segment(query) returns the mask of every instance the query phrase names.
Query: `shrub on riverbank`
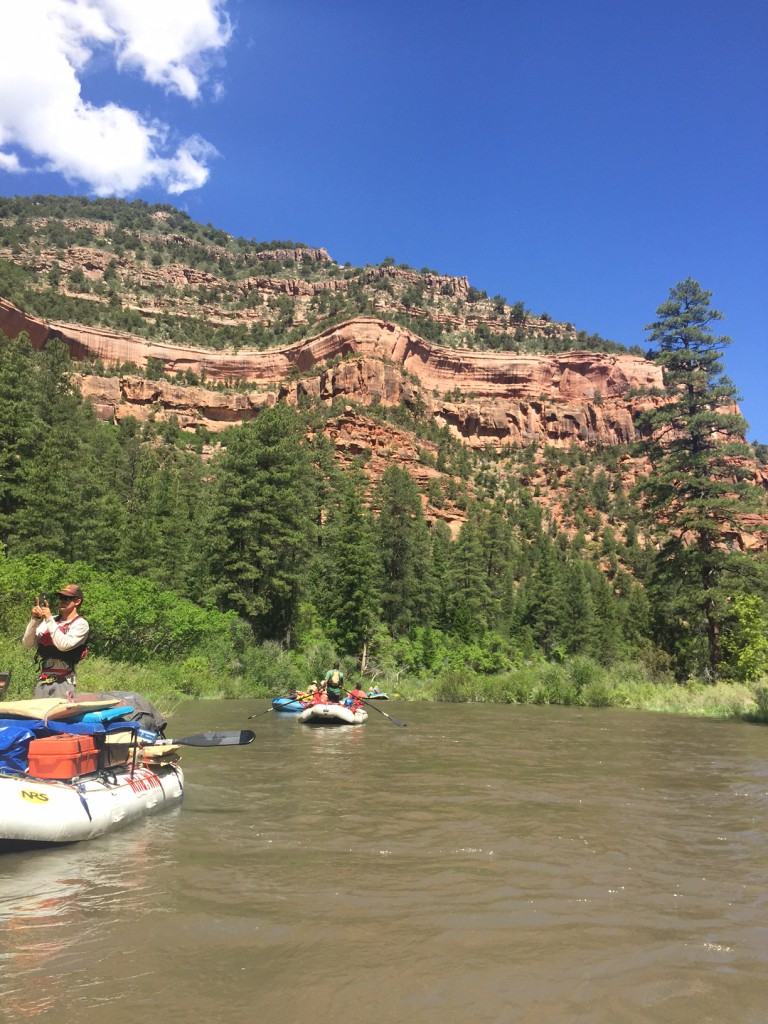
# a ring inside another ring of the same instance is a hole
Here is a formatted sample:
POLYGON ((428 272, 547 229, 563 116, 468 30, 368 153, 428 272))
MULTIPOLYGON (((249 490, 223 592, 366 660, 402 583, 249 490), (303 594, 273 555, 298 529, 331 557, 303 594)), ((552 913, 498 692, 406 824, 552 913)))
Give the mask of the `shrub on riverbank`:
MULTIPOLYGON (((472 702, 626 708, 721 718, 737 718, 768 723, 768 686, 765 682, 707 685, 693 680, 683 685, 662 674, 651 680, 643 666, 634 662, 605 667, 588 657, 580 656, 561 663, 541 661, 493 675, 483 675, 470 669, 450 669, 426 679, 393 671, 377 675, 376 682, 382 690, 401 695, 405 699, 460 703, 472 702)), ((310 679, 320 677, 335 658, 332 647, 320 637, 302 653, 288 652, 272 642, 244 650, 235 662, 221 657, 221 652, 197 652, 177 661, 154 661, 140 665, 94 656, 87 657, 78 668, 79 692, 122 690, 139 692, 157 704, 166 714, 185 699, 266 699, 305 687, 310 679)), ((18 639, 0 638, 0 669, 13 673, 7 699, 31 698, 37 677, 31 653, 23 648, 18 639)), ((341 662, 349 684, 358 677, 354 664, 341 662)))
POLYGON ((764 685, 758 685, 755 689, 755 708, 754 712, 748 712, 746 717, 750 720, 768 723, 768 686, 764 685))
MULTIPOLYGON (((77 666, 78 692, 130 691, 140 693, 155 703, 166 713, 184 699, 230 699, 269 698, 306 687, 311 678, 320 678, 336 659, 332 648, 321 643, 311 645, 303 655, 285 651, 278 644, 268 643, 246 649, 236 657, 224 658, 222 651, 199 649, 185 658, 173 661, 153 660, 140 665, 90 654, 77 666)), ((12 639, 0 637, 0 671, 11 672, 11 681, 7 696, 9 700, 29 699, 33 695, 38 673, 32 652, 23 647, 18 636, 12 639)), ((341 664, 350 679, 354 665, 341 664)))
POLYGON ((475 673, 452 670, 425 682, 398 680, 399 691, 405 698, 455 702, 476 702, 569 705, 596 707, 615 707, 722 718, 739 718, 768 722, 768 686, 731 683, 722 683, 712 686, 693 681, 680 685, 671 677, 652 680, 645 675, 642 667, 634 663, 603 667, 591 659, 582 656, 563 663, 540 662, 494 676, 481 676, 475 673))

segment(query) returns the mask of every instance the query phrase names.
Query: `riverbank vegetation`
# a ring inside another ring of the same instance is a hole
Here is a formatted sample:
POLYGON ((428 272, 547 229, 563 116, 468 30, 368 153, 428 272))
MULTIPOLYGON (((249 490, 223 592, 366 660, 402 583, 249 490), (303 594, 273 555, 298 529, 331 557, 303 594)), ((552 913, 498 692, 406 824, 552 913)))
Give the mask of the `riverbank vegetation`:
MULTIPOLYGON (((638 663, 603 666, 585 656, 563 662, 541 661, 502 673, 488 675, 472 671, 452 669, 431 677, 408 676, 399 671, 376 674, 376 685, 394 699, 437 702, 554 705, 600 708, 608 707, 768 723, 768 678, 751 682, 708 684, 694 679, 680 683, 671 676, 651 680, 638 663)), ((96 655, 87 657, 78 670, 80 693, 122 690, 141 693, 156 703, 167 716, 183 701, 191 699, 269 699, 306 685, 306 679, 318 678, 331 663, 330 645, 321 645, 305 654, 287 653, 280 646, 268 644, 252 652, 247 665, 217 665, 202 653, 173 663, 157 661, 140 664, 116 661, 96 655)), ((9 699, 26 699, 33 691, 35 676, 31 655, 16 642, 1 638, 0 661, 5 671, 12 670, 9 699)), ((354 664, 343 664, 349 685, 360 677, 354 664)), ((364 686, 372 683, 371 678, 361 678, 364 686)))
POLYGON ((400 409, 397 422, 429 438, 436 454, 421 453, 430 477, 429 494, 420 492, 411 473, 394 461, 377 479, 364 475, 365 457, 342 463, 322 428, 335 409, 309 401, 297 409, 280 404, 218 435, 219 446, 206 459, 174 423, 100 422, 77 390, 66 350, 55 342, 36 354, 24 336, 0 346, 0 670, 12 670, 12 696, 29 696, 35 679, 32 658, 19 644, 35 596, 76 581, 86 593, 83 611, 93 626, 88 657, 79 668, 80 690, 135 689, 168 705, 187 698, 271 696, 304 686, 340 658, 346 673, 411 699, 621 706, 728 716, 768 717, 768 568, 764 552, 741 550, 734 538, 747 530, 740 515, 763 507, 762 493, 749 478, 740 417, 720 412, 735 396, 713 356, 725 340, 710 337, 708 298, 692 281, 674 288, 653 329, 671 367, 672 390, 660 398, 668 405, 685 394, 685 408, 674 418, 650 417, 645 452, 650 470, 642 479, 622 477, 620 452, 582 447, 471 452, 446 430, 418 421, 418 409, 400 409), (457 535, 423 509, 449 497, 465 518, 457 535), (541 499, 541 482, 550 481, 558 511, 541 499))

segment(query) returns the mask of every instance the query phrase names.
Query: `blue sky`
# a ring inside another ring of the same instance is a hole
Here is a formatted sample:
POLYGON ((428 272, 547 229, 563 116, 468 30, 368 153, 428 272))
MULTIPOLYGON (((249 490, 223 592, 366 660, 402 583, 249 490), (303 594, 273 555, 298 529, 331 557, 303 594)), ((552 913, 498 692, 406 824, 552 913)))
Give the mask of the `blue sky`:
POLYGON ((725 367, 741 392, 752 439, 768 442, 768 415, 762 394, 768 371, 766 336, 768 110, 768 7, 763 0, 631 0, 472 0, 362 2, 349 0, 39 0, 33 5, 8 4, 0 13, 0 33, 9 43, 0 73, 0 194, 102 194, 173 203, 204 223, 256 240, 288 239, 326 248, 337 261, 360 265, 385 259, 467 277, 474 286, 628 345, 646 343, 645 327, 674 284, 690 275, 713 294, 712 304, 727 315, 717 331, 732 336, 725 367))

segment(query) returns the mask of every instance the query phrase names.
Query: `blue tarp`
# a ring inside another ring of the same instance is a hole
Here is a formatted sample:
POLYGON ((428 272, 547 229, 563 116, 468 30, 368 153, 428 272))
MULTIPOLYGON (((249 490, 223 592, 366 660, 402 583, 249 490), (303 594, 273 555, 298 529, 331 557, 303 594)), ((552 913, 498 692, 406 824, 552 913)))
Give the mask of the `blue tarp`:
POLYGON ((140 727, 138 722, 114 721, 105 723, 58 721, 49 721, 46 727, 51 734, 74 734, 98 736, 120 731, 127 731, 136 732, 140 727))
POLYGON ((31 739, 60 734, 74 734, 100 736, 119 731, 127 731, 136 732, 140 728, 139 723, 114 721, 105 723, 74 723, 62 721, 50 721, 45 724, 42 720, 28 719, 3 718, 0 711, 0 771, 9 774, 24 774, 28 766, 28 746, 31 739))
POLYGON ((27 766, 27 753, 29 741, 40 732, 36 727, 42 727, 43 723, 34 721, 29 722, 12 721, 8 720, 0 725, 0 771, 13 774, 26 772, 27 766))

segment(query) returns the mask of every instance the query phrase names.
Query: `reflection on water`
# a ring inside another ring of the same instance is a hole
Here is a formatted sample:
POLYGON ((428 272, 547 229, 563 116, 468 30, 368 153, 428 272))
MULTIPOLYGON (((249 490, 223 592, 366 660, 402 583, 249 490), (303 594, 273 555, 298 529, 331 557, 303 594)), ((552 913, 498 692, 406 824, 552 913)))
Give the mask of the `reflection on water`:
POLYGON ((181 808, 175 808, 161 820, 153 819, 136 828, 89 843, 0 855, 0 1003, 11 1019, 33 1018, 69 1002, 73 988, 88 985, 93 964, 83 965, 83 949, 99 950, 116 933, 127 914, 136 920, 155 909, 161 895, 158 885, 163 867, 168 865, 168 838, 181 808))
MULTIPOLYGON (((308 728, 289 716, 268 715, 253 723, 258 738, 250 747, 190 749, 183 756, 188 790, 184 807, 91 843, 0 858, 0 1005, 10 1020, 70 1023, 93 1006, 107 1008, 112 1024, 148 1015, 222 1022, 268 1018, 275 1024, 490 1022, 625 1024, 763 1023, 768 961, 765 814, 768 799, 767 732, 759 727, 605 710, 397 704, 404 730, 373 713, 364 727, 308 728)), ((184 705, 172 726, 177 735, 208 728, 238 728, 261 707, 250 701, 184 705)))

